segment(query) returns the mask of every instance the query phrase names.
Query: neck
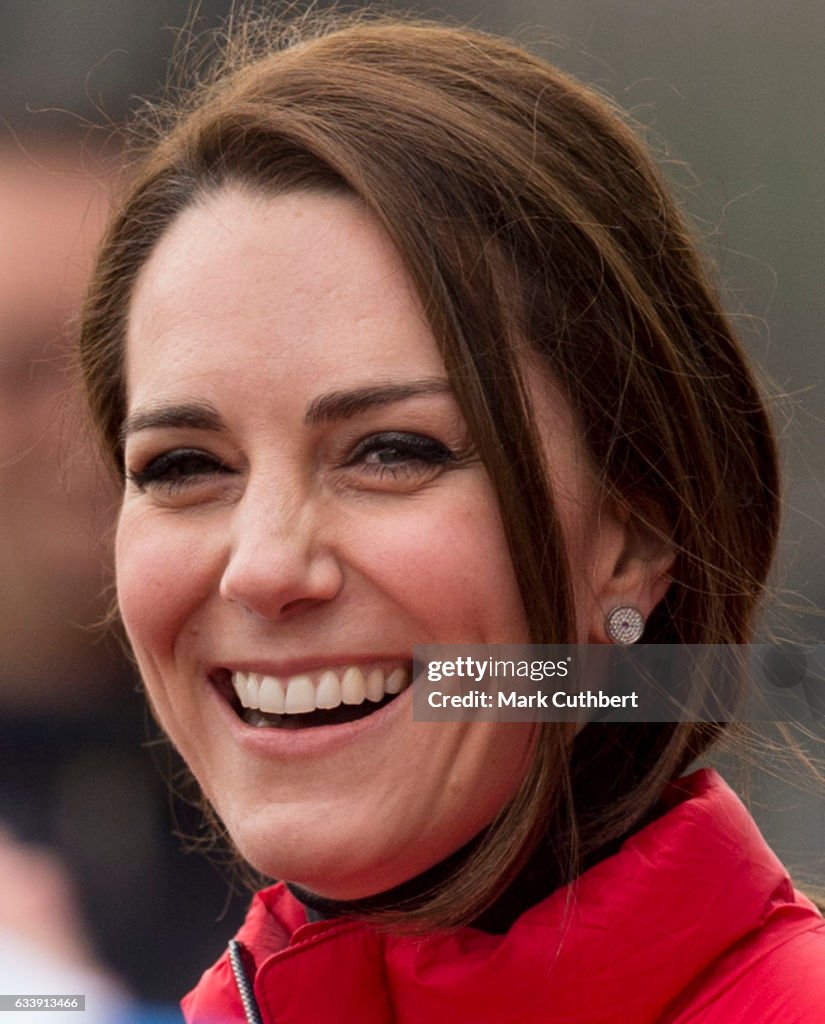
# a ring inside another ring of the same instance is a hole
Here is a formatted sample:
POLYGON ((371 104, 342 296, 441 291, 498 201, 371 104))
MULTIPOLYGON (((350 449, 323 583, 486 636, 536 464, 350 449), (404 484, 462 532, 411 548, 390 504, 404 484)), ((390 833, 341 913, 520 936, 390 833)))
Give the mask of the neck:
MULTIPOLYGON (((460 871, 472 853, 485 838, 486 830, 443 860, 411 879, 383 892, 355 900, 336 900, 321 896, 294 883, 286 883, 289 890, 306 908, 309 922, 341 917, 358 917, 386 910, 412 909, 426 900, 434 890, 460 871)), ((565 883, 564 871, 554 837, 548 834, 540 843, 513 880, 495 900, 471 922, 471 926, 491 934, 504 934, 525 911, 543 900, 565 883)), ((657 804, 625 835, 611 841, 587 858, 579 867, 582 872, 615 853, 629 836, 654 820, 665 809, 657 804)))
MULTIPOLYGON (((308 920, 315 921, 341 917, 361 916, 390 909, 396 910, 411 909, 419 905, 438 887, 460 871, 470 856, 483 840, 485 833, 481 833, 460 849, 418 875, 392 888, 377 894, 353 900, 339 900, 327 898, 294 883, 286 883, 289 890, 306 908, 308 920)), ((558 871, 555 858, 548 844, 542 843, 511 884, 495 901, 472 922, 472 926, 494 934, 503 934, 525 910, 552 892, 558 886, 558 871)))

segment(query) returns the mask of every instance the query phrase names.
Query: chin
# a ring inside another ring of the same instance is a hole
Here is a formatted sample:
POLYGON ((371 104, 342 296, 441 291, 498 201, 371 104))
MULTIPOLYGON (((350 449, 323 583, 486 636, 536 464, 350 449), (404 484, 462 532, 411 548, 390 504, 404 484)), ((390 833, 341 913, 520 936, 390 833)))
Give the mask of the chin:
POLYGON ((253 868, 268 878, 294 883, 322 897, 334 900, 354 900, 376 895, 409 880, 435 864, 452 851, 427 850, 417 843, 398 850, 398 843, 382 844, 374 839, 371 843, 355 838, 350 831, 342 832, 284 826, 276 829, 244 828, 234 829, 229 825, 229 831, 238 852, 253 868))
POLYGON ((387 864, 377 869, 368 857, 363 860, 351 856, 352 844, 346 844, 347 856, 334 856, 329 848, 316 857, 306 850, 298 858, 266 856, 266 850, 261 858, 245 855, 246 860, 267 877, 293 883, 318 895, 331 900, 354 900, 372 896, 392 888, 414 877, 430 865, 394 864, 391 870, 387 864))

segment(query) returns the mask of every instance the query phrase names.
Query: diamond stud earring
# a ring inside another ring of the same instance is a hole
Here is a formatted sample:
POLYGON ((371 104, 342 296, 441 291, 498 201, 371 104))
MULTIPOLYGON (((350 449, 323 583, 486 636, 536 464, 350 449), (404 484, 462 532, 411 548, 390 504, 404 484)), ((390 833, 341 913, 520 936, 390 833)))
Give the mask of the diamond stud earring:
POLYGON ((627 645, 636 643, 642 636, 645 625, 645 619, 641 612, 634 606, 616 606, 607 614, 605 622, 606 631, 611 641, 616 644, 627 645))

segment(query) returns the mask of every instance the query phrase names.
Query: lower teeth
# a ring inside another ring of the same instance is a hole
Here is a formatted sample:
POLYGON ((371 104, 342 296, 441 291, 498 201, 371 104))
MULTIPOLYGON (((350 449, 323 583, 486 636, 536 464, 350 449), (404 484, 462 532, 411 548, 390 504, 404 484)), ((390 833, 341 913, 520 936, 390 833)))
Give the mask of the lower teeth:
POLYGON ((243 720, 246 724, 256 727, 264 727, 284 729, 297 729, 318 726, 340 724, 362 718, 381 708, 396 696, 388 694, 379 702, 366 701, 358 705, 339 705, 336 709, 320 710, 299 714, 272 714, 253 709, 241 708, 240 713, 243 720))

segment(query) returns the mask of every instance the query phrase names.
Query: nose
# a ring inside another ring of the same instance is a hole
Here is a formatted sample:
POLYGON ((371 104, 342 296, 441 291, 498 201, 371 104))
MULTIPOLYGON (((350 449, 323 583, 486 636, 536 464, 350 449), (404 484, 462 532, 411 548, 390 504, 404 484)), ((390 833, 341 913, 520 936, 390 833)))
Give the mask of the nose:
POLYGON ((343 574, 339 557, 323 533, 317 512, 308 501, 288 500, 248 492, 235 509, 232 519, 227 555, 220 582, 220 594, 226 600, 237 604, 259 617, 270 619, 280 619, 332 600, 341 591, 343 574))

